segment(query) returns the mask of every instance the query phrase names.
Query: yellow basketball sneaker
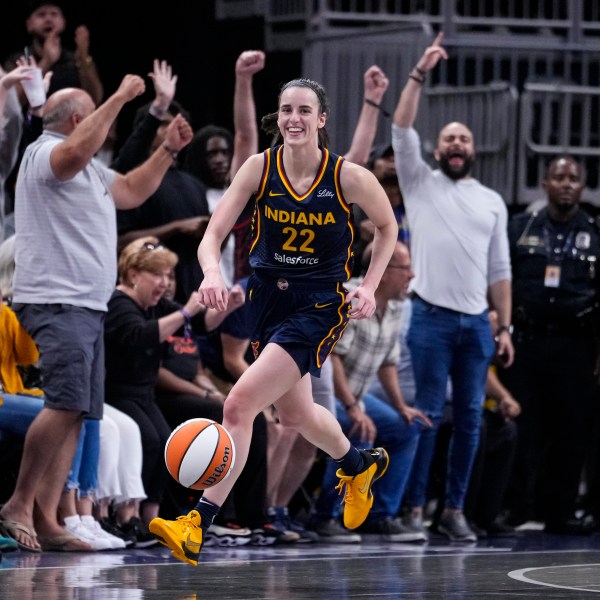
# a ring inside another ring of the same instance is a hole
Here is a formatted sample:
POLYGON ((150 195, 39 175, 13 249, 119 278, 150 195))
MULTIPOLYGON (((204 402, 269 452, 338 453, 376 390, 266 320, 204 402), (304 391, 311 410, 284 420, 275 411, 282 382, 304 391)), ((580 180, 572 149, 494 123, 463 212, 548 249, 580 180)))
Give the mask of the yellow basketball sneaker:
POLYGON ((338 469, 336 474, 340 481, 336 487, 341 495, 344 491, 344 497, 342 501, 344 505, 343 517, 345 528, 354 529, 358 527, 365 521, 372 506, 374 499, 371 489, 372 485, 385 473, 389 464, 389 455, 383 447, 366 451, 373 457, 373 461, 367 469, 354 476, 346 475, 342 469, 338 469))
POLYGON ((160 518, 156 518, 151 521, 148 528, 151 533, 156 536, 159 542, 168 547, 172 550, 172 555, 179 560, 197 566, 199 556, 203 541, 203 531, 200 525, 201 519, 200 515, 197 510, 192 510, 185 516, 181 516, 174 520, 167 520, 160 518))

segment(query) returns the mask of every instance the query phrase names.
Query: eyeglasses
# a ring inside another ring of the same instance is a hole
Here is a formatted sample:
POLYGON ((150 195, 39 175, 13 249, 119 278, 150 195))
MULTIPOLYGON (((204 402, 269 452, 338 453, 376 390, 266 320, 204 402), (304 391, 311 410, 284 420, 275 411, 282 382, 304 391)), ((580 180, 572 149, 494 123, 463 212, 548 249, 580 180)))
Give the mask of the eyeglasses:
POLYGON ((159 243, 160 244, 156 244, 148 242, 143 244, 142 249, 144 249, 150 251, 157 249, 163 249, 166 247, 165 246, 159 243))

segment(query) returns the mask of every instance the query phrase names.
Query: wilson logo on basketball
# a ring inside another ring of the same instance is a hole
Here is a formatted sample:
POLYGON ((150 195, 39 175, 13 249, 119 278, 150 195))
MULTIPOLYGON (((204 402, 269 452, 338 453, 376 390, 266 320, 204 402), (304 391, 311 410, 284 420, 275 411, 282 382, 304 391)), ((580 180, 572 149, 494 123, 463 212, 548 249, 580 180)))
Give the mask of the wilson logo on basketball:
POLYGON ((210 476, 201 482, 203 486, 209 487, 213 485, 223 478, 224 474, 228 473, 230 466, 231 457, 232 453, 232 447, 226 446, 223 450, 223 455, 222 460, 220 465, 214 467, 214 472, 210 476))
POLYGON ((170 474, 175 479, 182 485, 192 489, 203 490, 217 484, 225 479, 230 473, 235 460, 235 444, 228 431, 220 424, 210 419, 196 418, 187 421, 178 426, 172 433, 167 441, 165 448, 165 461, 170 474))

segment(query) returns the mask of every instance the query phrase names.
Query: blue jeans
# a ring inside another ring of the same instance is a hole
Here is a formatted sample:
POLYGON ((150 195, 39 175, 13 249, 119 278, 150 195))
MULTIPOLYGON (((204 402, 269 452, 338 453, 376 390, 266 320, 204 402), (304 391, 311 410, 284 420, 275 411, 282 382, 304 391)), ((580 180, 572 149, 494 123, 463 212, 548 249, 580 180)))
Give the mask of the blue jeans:
POLYGON ((100 421, 96 419, 84 419, 80 433, 77 448, 67 480, 65 488, 65 491, 76 489, 81 497, 86 497, 94 494, 96 490, 98 482, 98 468, 100 453, 100 421))
POLYGON ((447 508, 462 509, 479 440, 479 432, 485 389, 486 376, 495 348, 487 310, 478 315, 469 315, 433 305, 417 297, 413 301, 411 322, 407 338, 412 360, 416 386, 416 407, 425 412, 434 423, 434 428, 424 430, 421 434, 407 491, 408 506, 421 507, 425 506, 430 467, 434 451, 437 429, 443 416, 448 378, 451 377, 454 427, 449 450, 445 502, 447 508))
POLYGON ((5 431, 19 437, 24 438, 29 427, 35 418, 41 411, 44 406, 44 397, 24 394, 9 394, 2 392, 2 398, 3 402, 0 408, 0 430, 5 431))
MULTIPOLYGON (((95 490, 97 485, 97 471, 99 459, 99 420, 91 419, 85 419, 80 434, 77 448, 67 481, 66 490, 78 488, 84 497, 95 490)), ((0 408, 0 431, 5 431, 16 436, 24 438, 30 425, 44 407, 44 397, 25 394, 10 394, 2 393, 2 404, 0 408)))
MULTIPOLYGON (((377 427, 376 446, 382 446, 388 451, 390 458, 390 465, 385 475, 374 486, 374 503, 369 516, 369 520, 375 520, 387 517, 395 517, 400 507, 419 438, 419 428, 418 424, 408 425, 400 415, 391 405, 380 399, 367 394, 363 399, 366 412, 377 427)), ((317 517, 324 519, 335 518, 339 513, 340 500, 335 488, 338 482, 336 472, 338 464, 329 457, 323 479, 322 490, 316 504, 317 517)), ((352 422, 340 401, 336 399, 336 416, 344 432, 348 435, 352 422)), ((356 435, 349 439, 356 447, 369 447, 356 435)))

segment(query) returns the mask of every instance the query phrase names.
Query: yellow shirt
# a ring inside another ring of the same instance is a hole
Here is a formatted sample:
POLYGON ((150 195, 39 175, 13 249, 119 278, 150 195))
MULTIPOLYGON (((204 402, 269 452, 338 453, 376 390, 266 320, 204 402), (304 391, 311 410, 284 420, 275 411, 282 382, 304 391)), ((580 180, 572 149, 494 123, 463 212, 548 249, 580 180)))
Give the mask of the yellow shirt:
POLYGON ((39 359, 39 353, 34 341, 21 325, 12 309, 2 304, 0 308, 0 382, 4 391, 11 394, 24 393, 43 395, 42 390, 29 390, 24 387, 17 365, 31 365, 39 359))

